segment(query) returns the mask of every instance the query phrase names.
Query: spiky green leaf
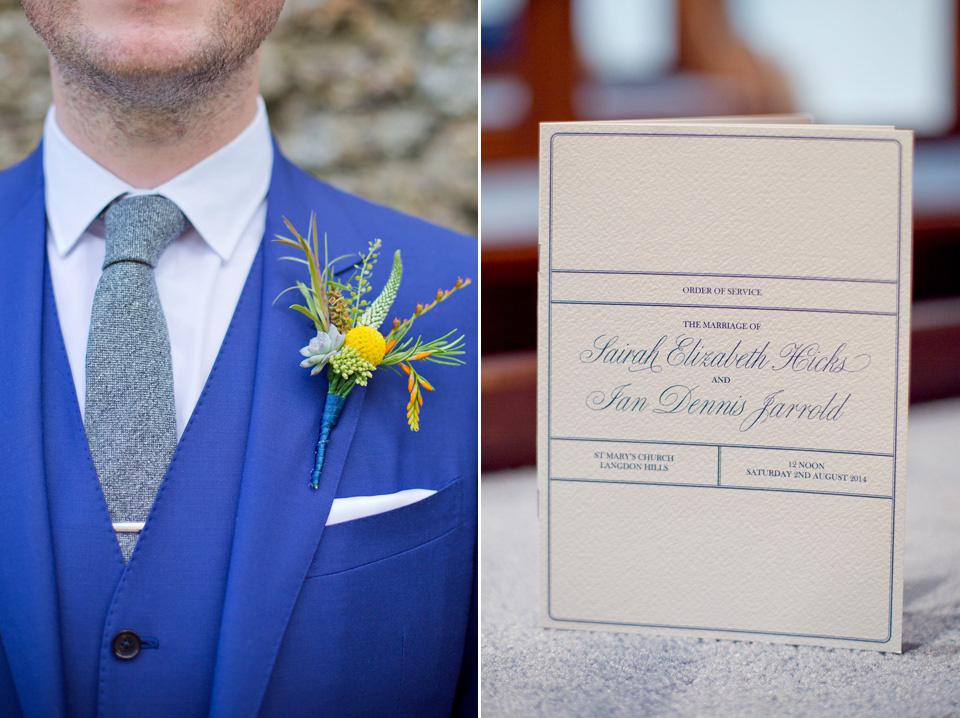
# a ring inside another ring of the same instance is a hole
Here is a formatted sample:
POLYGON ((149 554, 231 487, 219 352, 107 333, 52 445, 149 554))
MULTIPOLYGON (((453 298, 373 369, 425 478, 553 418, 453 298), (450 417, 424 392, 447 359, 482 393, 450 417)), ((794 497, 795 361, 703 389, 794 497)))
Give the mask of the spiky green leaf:
POLYGON ((365 310, 357 321, 358 326, 368 326, 376 328, 380 326, 388 314, 397 294, 400 284, 402 273, 401 253, 398 249, 394 255, 393 265, 387 282, 380 294, 365 310))

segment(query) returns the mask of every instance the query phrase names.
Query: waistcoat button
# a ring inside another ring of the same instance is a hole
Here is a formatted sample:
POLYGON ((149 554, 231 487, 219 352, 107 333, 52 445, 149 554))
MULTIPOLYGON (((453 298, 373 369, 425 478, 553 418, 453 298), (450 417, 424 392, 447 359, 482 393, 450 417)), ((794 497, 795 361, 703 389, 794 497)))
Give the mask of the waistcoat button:
POLYGON ((113 651, 116 657, 123 660, 129 660, 135 658, 140 651, 142 643, 141 639, 137 633, 129 630, 122 630, 115 635, 112 642, 113 651))

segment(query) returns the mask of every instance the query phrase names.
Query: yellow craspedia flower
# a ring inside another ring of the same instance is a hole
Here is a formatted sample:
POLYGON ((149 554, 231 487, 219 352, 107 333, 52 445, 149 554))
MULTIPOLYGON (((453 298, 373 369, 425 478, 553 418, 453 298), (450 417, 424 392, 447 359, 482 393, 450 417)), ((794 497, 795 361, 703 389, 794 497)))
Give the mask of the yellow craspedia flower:
POLYGON ((345 345, 353 348, 363 358, 375 366, 380 364, 386 354, 386 341, 380 332, 372 327, 366 326, 358 326, 348 331, 344 341, 345 345))

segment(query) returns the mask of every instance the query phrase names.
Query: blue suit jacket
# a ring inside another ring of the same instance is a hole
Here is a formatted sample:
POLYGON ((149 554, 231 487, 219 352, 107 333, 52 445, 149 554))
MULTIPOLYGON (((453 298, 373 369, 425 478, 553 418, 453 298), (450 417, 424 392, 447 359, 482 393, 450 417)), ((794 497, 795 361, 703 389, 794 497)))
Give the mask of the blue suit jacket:
MULTIPOLYGON (((319 492, 308 488, 326 384, 299 367, 297 350, 312 334, 308 321, 272 299, 299 277, 300 264, 278 261, 285 248, 266 240, 261 248, 263 276, 249 421, 212 676, 202 698, 212 716, 384 714, 435 715, 476 713, 477 288, 469 287, 417 321, 414 331, 429 339, 455 327, 467 337, 466 367, 424 367, 437 391, 426 396, 419 433, 410 432, 405 423, 406 380, 387 371, 377 372, 368 388, 353 391, 329 445, 319 492), (324 528, 334 497, 390 493, 409 488, 436 489, 434 497, 398 510, 324 528)), ((0 715, 51 716, 67 713, 57 570, 43 447, 58 439, 44 434, 41 418, 41 315, 45 270, 45 220, 42 164, 39 151, 0 175, 0 671, 0 715)), ((477 242, 336 190, 299 171, 276 151, 269 197, 265 238, 284 233, 282 215, 304 230, 312 210, 329 238, 331 257, 365 250, 368 241, 381 237, 385 258, 400 248, 406 268, 393 315, 408 316, 417 302, 427 302, 462 275, 476 278, 477 242)), ((165 601, 180 601, 176 586, 177 557, 160 555, 156 563, 171 574, 165 601)), ((130 715, 164 715, 162 706, 132 705, 130 715)), ((164 676, 138 673, 144 689, 164 676)), ((385 280, 387 263, 381 263, 373 287, 385 280)), ((230 434, 232 418, 224 415, 222 430, 230 434)))

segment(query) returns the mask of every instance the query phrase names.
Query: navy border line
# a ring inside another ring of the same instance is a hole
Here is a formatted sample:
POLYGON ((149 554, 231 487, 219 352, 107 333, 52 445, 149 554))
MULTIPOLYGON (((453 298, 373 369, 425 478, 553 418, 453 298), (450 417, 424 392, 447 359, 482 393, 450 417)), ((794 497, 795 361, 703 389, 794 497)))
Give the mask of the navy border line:
POLYGON ((889 458, 895 458, 895 454, 833 449, 821 449, 805 447, 786 447, 766 445, 722 444, 702 442, 691 442, 626 439, 614 439, 585 437, 550 436, 549 441, 583 441, 609 443, 626 443, 683 446, 718 447, 786 451, 801 451, 819 453, 826 453, 889 458))
POLYGON ((769 487, 759 487, 724 484, 701 484, 681 482, 664 482, 606 479, 571 478, 563 477, 551 477, 547 480, 571 483, 596 483, 694 488, 700 488, 728 490, 763 491, 786 493, 793 493, 827 495, 884 500, 893 500, 893 495, 866 494, 849 492, 821 491, 810 489, 792 489, 769 487))
POLYGON ((824 634, 784 633, 756 630, 663 624, 645 623, 634 623, 598 620, 599 619, 562 619, 554 618, 551 614, 550 619, 560 622, 592 624, 652 628, 662 628, 676 630, 686 630, 736 634, 763 635, 774 636, 786 638, 811 638, 883 644, 890 640, 890 634, 884 639, 852 637, 824 634))
MULTIPOLYGON (((894 499, 892 503, 891 522, 890 586, 889 591, 889 621, 888 638, 892 637, 892 628, 894 593, 895 558, 896 542, 896 506, 898 422, 900 374, 899 361, 901 349, 900 336, 902 297, 903 292, 900 280, 901 276, 902 230, 903 221, 902 212, 903 200, 902 196, 903 172, 902 146, 899 141, 894 140, 898 146, 899 171, 898 176, 898 213, 897 242, 897 312, 895 370, 893 378, 895 389, 894 414, 894 434, 893 451, 894 455, 893 470, 893 493, 894 499)), ((910 294, 908 290, 907 301, 910 301, 910 294)), ((911 282, 909 274, 906 281, 911 282)), ((906 349, 909 353, 909 342, 906 349)))
POLYGON ((547 391, 547 433, 550 437, 552 372, 552 305, 553 247, 552 243, 554 142, 557 137, 566 136, 667 137, 687 137, 735 139, 774 139, 867 142, 889 142, 898 145, 898 214, 897 237, 897 289, 894 424, 893 460, 893 489, 891 505, 891 538, 888 631, 885 639, 872 639, 816 634, 787 633, 692 626, 614 622, 586 619, 565 619, 554 617, 551 607, 551 577, 550 573, 551 543, 550 478, 551 450, 549 437, 547 452, 547 614, 554 621, 701 631, 803 638, 813 638, 880 643, 887 643, 892 639, 895 554, 896 498, 898 425, 899 393, 900 317, 902 301, 901 281, 902 269, 902 211, 903 147, 900 141, 892 138, 838 137, 776 135, 615 132, 554 132, 550 137, 548 204, 548 258, 547 391))
POLYGON ((894 317, 898 316, 896 312, 882 312, 863 310, 844 310, 813 308, 799 308, 727 305, 692 304, 674 303, 636 302, 619 302, 584 300, 556 300, 550 299, 550 304, 580 305, 621 306, 679 308, 700 308, 738 310, 773 311, 799 312, 806 313, 824 313, 894 317))

